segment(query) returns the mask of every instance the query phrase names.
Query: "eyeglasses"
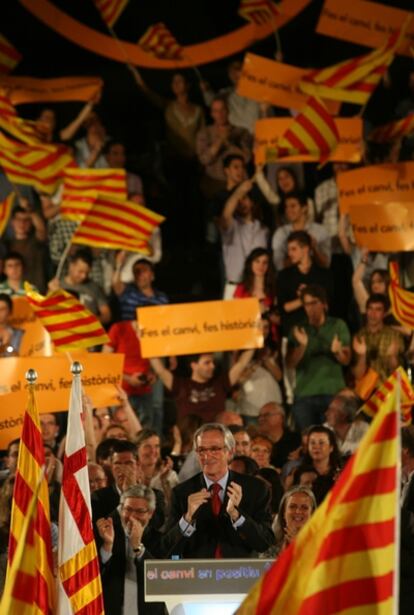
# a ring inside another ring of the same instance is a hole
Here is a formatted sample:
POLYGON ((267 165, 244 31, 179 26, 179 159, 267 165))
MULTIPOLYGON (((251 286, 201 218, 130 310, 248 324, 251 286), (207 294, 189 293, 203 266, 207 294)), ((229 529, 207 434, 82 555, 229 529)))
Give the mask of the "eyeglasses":
POLYGON ((217 455, 218 454, 226 448, 225 446, 213 446, 209 447, 200 447, 196 449, 196 451, 200 456, 204 456, 209 453, 213 455, 217 455))
POLYGON ((149 512, 149 509, 135 508, 133 508, 129 506, 123 506, 122 509, 129 514, 145 514, 149 512))

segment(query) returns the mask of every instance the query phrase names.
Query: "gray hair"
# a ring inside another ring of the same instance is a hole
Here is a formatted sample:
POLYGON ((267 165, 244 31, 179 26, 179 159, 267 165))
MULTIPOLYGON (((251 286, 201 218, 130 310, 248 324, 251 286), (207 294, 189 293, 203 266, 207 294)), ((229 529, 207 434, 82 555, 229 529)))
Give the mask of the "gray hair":
POLYGON ((127 498, 141 498, 147 500, 149 511, 154 511, 156 507, 156 500, 154 491, 151 488, 144 485, 135 485, 128 488, 128 489, 121 493, 120 500, 120 504, 123 505, 127 498))
POLYGON ((229 429, 225 426, 220 423, 207 423, 196 429, 198 430, 194 433, 193 442, 193 446, 196 451, 197 447, 197 441, 200 436, 207 432, 214 431, 220 432, 223 436, 225 446, 229 452, 234 451, 235 447, 235 440, 233 435, 229 429))
POLYGON ((271 407, 272 409, 273 410, 277 410, 285 419, 286 417, 286 412, 282 405, 280 403, 276 402, 268 402, 264 404, 260 409, 261 410, 265 407, 271 407))
POLYGON ((286 508, 288 499, 293 495, 297 493, 303 494, 309 497, 312 505, 312 514, 317 507, 317 504, 315 496, 311 489, 303 485, 296 485, 284 493, 284 494, 280 502, 278 514, 277 519, 275 526, 275 530, 276 544, 281 544, 285 537, 285 530, 286 526, 285 517, 286 508))

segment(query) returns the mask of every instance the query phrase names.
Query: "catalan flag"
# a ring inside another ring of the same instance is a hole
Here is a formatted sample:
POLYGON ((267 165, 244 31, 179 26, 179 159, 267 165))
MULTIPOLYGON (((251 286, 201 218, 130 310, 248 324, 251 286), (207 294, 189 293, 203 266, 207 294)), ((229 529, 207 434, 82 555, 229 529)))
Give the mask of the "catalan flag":
POLYGON ((385 45, 365 55, 323 69, 311 71, 304 76, 299 83, 300 89, 307 94, 319 96, 323 98, 364 105, 368 100, 391 63, 398 48, 401 43, 407 24, 402 29, 393 33, 385 45))
POLYGON ((33 145, 40 144, 35 122, 18 117, 16 110, 9 98, 3 87, 0 91, 0 128, 11 136, 26 144, 33 145))
POLYGON ((74 243, 110 249, 121 249, 145 254, 149 254, 148 242, 154 230, 160 225, 164 218, 160 215, 134 202, 117 200, 113 198, 98 195, 85 219, 80 224, 73 235, 72 242, 74 243))
POLYGON ((54 607, 54 585, 50 517, 49 510, 49 494, 46 476, 41 477, 45 462, 45 458, 38 413, 34 395, 34 386, 32 382, 29 386, 29 396, 28 405, 24 417, 17 469, 14 486, 11 516, 8 563, 8 570, 12 567, 19 543, 24 533, 25 518, 29 511, 29 507, 33 494, 39 489, 32 521, 29 528, 26 539, 24 558, 15 578, 11 601, 11 608, 7 611, 8 615, 39 614, 51 615, 54 607))
POLYGON ((183 50, 175 38, 165 25, 164 23, 160 22, 151 26, 150 26, 143 36, 139 39, 138 44, 144 51, 160 59, 182 59, 183 55, 183 50))
POLYGON ((281 158, 299 154, 310 154, 318 157, 321 162, 325 161, 336 147, 339 139, 339 133, 334 119, 329 113, 322 101, 315 98, 309 98, 305 107, 292 121, 288 129, 278 142, 275 147, 268 148, 266 154, 266 162, 273 162, 281 158))
MULTIPOLYGON (((17 584, 20 570, 31 571, 33 577, 36 573, 32 550, 25 548, 28 541, 28 535, 30 527, 35 523, 35 517, 40 490, 44 479, 44 470, 40 475, 26 512, 14 556, 12 565, 8 569, 7 579, 0 603, 0 613, 12 615, 16 610, 17 606, 17 614, 22 612, 21 605, 17 605, 13 595, 19 591, 17 584)), ((36 608, 35 605, 30 605, 29 610, 32 611, 36 608)))
POLYGON ((104 22, 111 28, 112 28, 122 12, 128 3, 128 0, 93 0, 104 22))
POLYGON ((405 425, 411 424, 411 410, 414 404, 414 392, 408 379, 405 372, 394 371, 388 379, 381 384, 359 410, 359 412, 363 413, 372 419, 376 415, 389 394, 395 392, 396 387, 400 386, 401 421, 405 425))
POLYGON ((399 429, 397 406, 398 392, 394 389, 386 397, 354 456, 350 459, 334 487, 311 518, 266 574, 255 586, 237 611, 237 615, 313 615, 317 613, 328 615, 392 614, 396 601, 394 580, 396 561, 397 522, 396 513, 398 506, 399 490, 397 466, 399 459, 398 435, 399 429))
POLYGON ((63 463, 63 472, 59 516, 59 548, 58 552, 59 574, 59 590, 58 595, 59 615, 104 615, 103 599, 99 564, 93 530, 84 430, 81 417, 82 413, 82 389, 79 363, 74 363, 72 367, 74 374, 70 398, 66 442, 63 463))
POLYGON ((3 235, 9 220, 13 204, 15 197, 15 193, 11 192, 1 204, 0 202, 0 236, 3 235))
POLYGON ((0 36, 0 73, 6 74, 12 71, 15 67, 20 61, 22 57, 21 55, 1 33, 0 36))
POLYGON ((88 348, 96 345, 108 343, 109 339, 97 317, 85 308, 76 297, 62 289, 52 292, 45 297, 34 291, 30 285, 26 283, 25 287, 27 299, 31 305, 36 315, 50 335, 55 348, 63 351, 80 348, 88 348))
POLYGON ((393 261, 389 265, 390 276, 389 295, 393 314, 398 321, 412 330, 414 330, 414 293, 407 291, 400 286, 399 275, 399 268, 398 263, 393 261))
POLYGON ((368 140, 373 142, 380 143, 388 142, 401 139, 414 133, 414 113, 413 113, 400 120, 394 121, 378 127, 373 130, 368 136, 368 140))
POLYGON ((30 145, 22 144, 8 138, 0 132, 0 165, 10 181, 16 184, 30 185, 40 191, 51 194, 55 192, 63 177, 63 171, 67 166, 76 165, 68 148, 62 145, 30 145))
POLYGON ((64 173, 63 189, 61 206, 60 211, 62 218, 76 221, 80 221, 86 216, 99 193, 104 196, 113 197, 121 200, 127 198, 126 173, 124 169, 101 169, 67 168, 64 173))
POLYGON ((273 20, 280 15, 279 7, 271 0, 241 0, 240 3, 238 12, 241 17, 254 24, 261 25, 273 20))

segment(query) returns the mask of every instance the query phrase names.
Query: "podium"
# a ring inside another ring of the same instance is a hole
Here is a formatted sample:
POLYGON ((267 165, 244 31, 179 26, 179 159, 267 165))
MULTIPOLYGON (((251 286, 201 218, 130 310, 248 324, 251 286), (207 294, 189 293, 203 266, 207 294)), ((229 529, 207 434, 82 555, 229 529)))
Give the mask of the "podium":
POLYGON ((180 560, 148 560, 144 561, 145 595, 145 600, 149 602, 165 602, 170 615, 211 615, 212 607, 215 611, 215 615, 231 615, 238 607, 255 582, 270 568, 274 561, 269 559, 184 559, 180 560))

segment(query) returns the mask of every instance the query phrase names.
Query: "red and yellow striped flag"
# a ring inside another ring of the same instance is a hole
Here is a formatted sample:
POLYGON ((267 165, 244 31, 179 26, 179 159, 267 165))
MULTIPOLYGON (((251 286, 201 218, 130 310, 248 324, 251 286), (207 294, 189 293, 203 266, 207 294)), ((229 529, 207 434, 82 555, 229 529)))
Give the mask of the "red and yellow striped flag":
POLYGON ((389 263, 390 280, 389 291, 389 296, 391 304, 392 313, 399 322, 414 331, 414 293, 407 291, 400 286, 399 271, 399 267, 397 262, 393 261, 389 263))
POLYGON ((22 56, 1 33, 0 35, 0 73, 5 74, 11 72, 20 61, 22 56))
POLYGON ((100 571, 93 529, 84 430, 81 417, 82 413, 82 391, 79 363, 74 363, 71 371, 75 371, 70 398, 63 470, 59 520, 59 549, 58 553, 59 571, 59 591, 58 595, 59 615, 103 615, 104 611, 100 571))
POLYGON ((113 197, 120 200, 127 198, 126 171, 123 169, 89 169, 79 168, 73 169, 67 168, 64 173, 64 178, 62 198, 60 213, 62 218, 77 221, 81 221, 87 214, 91 208, 97 197, 98 193, 104 196, 113 197))
POLYGON ((54 193, 63 178, 63 170, 67 167, 75 164, 68 147, 61 145, 29 145, 17 143, 0 133, 0 165, 7 176, 12 183, 32 186, 38 190, 50 194, 54 193))
POLYGON ((117 200, 113 198, 98 195, 85 219, 80 224, 73 235, 72 242, 74 243, 110 249, 119 249, 149 254, 148 242, 153 232, 163 221, 164 217, 134 202, 117 200))
POLYGON ((62 289, 52 292, 45 297, 34 291, 29 284, 25 283, 26 296, 36 315, 50 335, 55 348, 63 351, 80 348, 88 348, 93 346, 107 343, 109 339, 97 317, 84 307, 76 297, 62 289))
POLYGON ((45 462, 45 458, 38 413, 34 396, 34 384, 29 384, 29 396, 28 405, 24 417, 13 495, 10 530, 8 564, 9 571, 13 563, 17 548, 23 532, 26 517, 32 497, 41 481, 34 516, 27 533, 24 557, 21 568, 17 572, 12 593, 10 615, 27 614, 31 613, 51 615, 54 605, 54 584, 49 506, 49 494, 46 476, 41 477, 45 462))
POLYGON ((321 162, 325 161, 336 147, 339 139, 339 133, 334 119, 329 113, 324 104, 319 100, 315 98, 309 98, 305 107, 292 121, 286 133, 282 136, 276 146, 266 150, 266 162, 273 162, 281 158, 293 155, 302 154, 310 154, 318 157, 321 162))
POLYGON ((400 394, 401 416, 401 422, 405 425, 411 424, 411 410, 414 404, 414 393, 410 383, 405 373, 399 375, 394 371, 389 378, 378 388, 359 410, 359 412, 363 413, 372 419, 376 415, 384 402, 388 394, 394 392, 396 387, 401 384, 400 394))
POLYGON ((398 544, 396 515, 399 501, 398 467, 399 453, 398 440, 399 430, 398 413, 396 408, 397 394, 395 388, 387 396, 355 454, 349 461, 332 490, 295 539, 266 574, 255 586, 236 613, 240 615, 335 615, 390 614, 395 612, 396 600, 394 579, 398 544))
POLYGON ((18 117, 16 110, 5 90, 3 87, 0 91, 0 128, 10 135, 29 145, 41 144, 36 129, 36 122, 22 119, 23 118, 18 117))
POLYGON ((108 26, 112 28, 115 23, 126 6, 129 0, 93 0, 103 20, 108 26))
POLYGON ((371 132, 368 137, 369 141, 380 143, 388 142, 408 136, 414 133, 414 113, 413 113, 400 120, 394 121, 378 127, 371 132))
POLYGON ((0 236, 3 234, 8 223, 10 216, 13 204, 15 197, 15 193, 11 192, 1 204, 0 202, 0 236))
POLYGON ((144 51, 160 59, 182 59, 183 55, 183 49, 164 23, 160 22, 149 27, 143 36, 139 39, 138 44, 144 51))
POLYGON ((248 21, 257 25, 262 25, 273 20, 280 15, 279 7, 271 0, 240 0, 238 14, 248 21))
POLYGON ((402 29, 393 33, 386 44, 368 54, 349 60, 340 63, 324 69, 314 70, 306 74, 299 83, 300 89, 307 94, 319 96, 323 98, 364 105, 368 100, 391 63, 398 48, 402 41, 408 22, 402 29))

